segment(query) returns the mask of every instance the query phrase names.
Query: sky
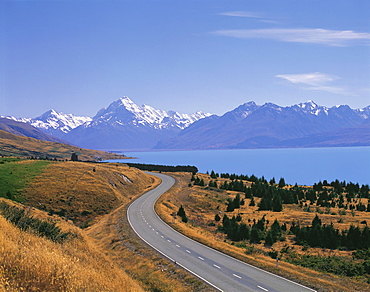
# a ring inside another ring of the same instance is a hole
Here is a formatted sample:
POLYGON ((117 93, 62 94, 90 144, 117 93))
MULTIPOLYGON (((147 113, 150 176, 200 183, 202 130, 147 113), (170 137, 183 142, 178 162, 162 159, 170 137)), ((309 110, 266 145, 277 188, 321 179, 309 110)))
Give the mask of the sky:
POLYGON ((283 106, 287 106, 311 100, 328 107, 346 103, 353 108, 362 108, 370 104, 370 0, 245 0, 241 1, 191 0, 61 1, 0 1, 0 115, 12 115, 18 117, 36 117, 51 109, 61 112, 93 117, 101 108, 126 95, 138 105, 146 104, 158 109, 173 110, 183 113, 192 113, 198 110, 221 115, 246 102, 254 101, 258 104, 270 102, 283 106))

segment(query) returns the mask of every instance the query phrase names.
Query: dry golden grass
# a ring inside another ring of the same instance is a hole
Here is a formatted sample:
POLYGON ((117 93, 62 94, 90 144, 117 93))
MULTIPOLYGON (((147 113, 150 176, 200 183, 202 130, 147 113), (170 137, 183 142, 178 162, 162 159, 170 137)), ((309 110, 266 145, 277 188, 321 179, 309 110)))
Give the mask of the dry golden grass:
MULTIPOLYGON (((116 264, 103 254, 87 236, 77 228, 61 220, 59 225, 66 231, 72 231, 76 236, 69 239, 63 244, 55 243, 47 239, 20 230, 0 216, 0 290, 7 291, 102 291, 143 291, 138 283, 132 279, 120 268, 116 264)), ((47 215, 37 210, 33 210, 36 216, 46 217, 47 215)))
MULTIPOLYGON (((266 247, 262 244, 246 245, 254 247, 253 252, 247 256, 245 247, 237 247, 238 243, 234 245, 221 233, 214 233, 218 226, 209 226, 209 223, 215 223, 214 218, 217 209, 222 218, 226 208, 225 201, 229 198, 235 198, 236 192, 226 192, 222 190, 206 189, 194 186, 188 187, 191 175, 184 173, 180 174, 168 174, 175 177, 177 181, 174 188, 161 197, 156 205, 156 210, 164 220, 176 229, 190 237, 196 240, 244 261, 312 287, 320 291, 369 291, 369 285, 351 278, 322 273, 281 261, 278 268, 274 259, 263 254, 272 250, 280 251, 286 245, 291 247, 297 252, 302 252, 302 247, 294 244, 292 236, 288 236, 286 242, 279 242, 273 245, 273 249, 266 247), (185 210, 189 221, 186 225, 175 216, 180 205, 186 206, 185 210)), ((248 219, 260 219, 264 214, 271 225, 276 218, 281 223, 290 224, 293 219, 300 221, 302 225, 309 225, 316 214, 305 212, 297 206, 284 205, 284 212, 257 211, 257 207, 249 207, 249 199, 245 199, 245 204, 242 208, 226 214, 230 217, 240 212, 242 214, 243 222, 248 223, 248 219)), ((354 218, 350 211, 346 216, 322 214, 318 214, 325 224, 335 223, 336 228, 346 228, 351 224, 358 225, 360 220, 370 220, 370 214, 366 212, 355 212, 354 218), (343 223, 336 223, 341 218, 343 223)), ((341 251, 332 251, 327 249, 311 248, 305 251, 305 253, 325 255, 349 255, 351 252, 341 251)), ((205 180, 210 176, 202 175, 205 180)))
POLYGON ((0 130, 0 143, 1 155, 10 156, 14 156, 29 157, 27 156, 43 157, 47 156, 51 158, 64 159, 70 159, 72 153, 77 153, 80 160, 84 160, 93 161, 97 160, 118 159, 122 158, 122 156, 111 153, 101 151, 86 149, 70 145, 52 142, 44 141, 32 138, 16 135, 0 130))
POLYGON ((154 182, 153 178, 134 168, 130 168, 124 164, 69 162, 55 162, 47 166, 42 174, 29 185, 23 193, 27 205, 42 209, 47 211, 61 215, 71 220, 77 225, 84 224, 100 216, 108 213, 122 204, 127 204, 135 194, 140 194, 149 186, 154 182))

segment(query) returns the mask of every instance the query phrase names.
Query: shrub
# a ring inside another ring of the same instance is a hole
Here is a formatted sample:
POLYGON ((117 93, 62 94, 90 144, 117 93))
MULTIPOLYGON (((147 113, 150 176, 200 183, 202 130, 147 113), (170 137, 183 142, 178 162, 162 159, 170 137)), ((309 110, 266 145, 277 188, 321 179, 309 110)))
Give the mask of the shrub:
POLYGON ((18 208, 14 206, 12 207, 7 204, 3 202, 0 205, 0 210, 5 219, 6 219, 16 226, 22 230, 27 231, 32 231, 39 235, 47 238, 53 241, 58 242, 62 242, 68 237, 69 233, 63 233, 61 229, 57 226, 55 222, 50 222, 34 218, 25 212, 25 210, 18 208))

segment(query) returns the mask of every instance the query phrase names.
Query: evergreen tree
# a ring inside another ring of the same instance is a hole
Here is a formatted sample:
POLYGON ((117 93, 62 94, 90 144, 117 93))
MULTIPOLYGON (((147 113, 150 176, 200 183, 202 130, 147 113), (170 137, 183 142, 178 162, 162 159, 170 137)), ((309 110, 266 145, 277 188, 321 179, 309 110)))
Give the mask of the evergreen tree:
POLYGON ((182 221, 182 222, 186 223, 188 222, 188 218, 187 217, 184 209, 182 205, 181 205, 177 213, 177 215, 181 217, 182 221))
POLYGON ((217 222, 221 220, 220 216, 218 215, 220 214, 216 214, 215 217, 215 221, 217 222))
POLYGON ((181 205, 177 213, 178 216, 183 217, 185 215, 185 211, 182 205, 181 205))
POLYGON ((272 206, 272 210, 275 212, 280 212, 282 211, 283 207, 282 201, 280 195, 275 195, 273 198, 272 206))
POLYGON ((278 220, 276 218, 275 220, 271 226, 270 231, 270 232, 272 236, 273 241, 275 242, 280 239, 280 238, 282 234, 282 229, 278 220))
POLYGON ((231 201, 230 197, 227 202, 227 207, 226 212, 230 212, 234 211, 235 207, 234 209, 234 204, 232 199, 231 201))
POLYGON ((280 178, 278 185, 280 189, 281 188, 282 188, 286 185, 285 182, 284 178, 280 178))
POLYGON ((212 170, 211 173, 211 175, 210 175, 212 179, 216 179, 217 177, 216 173, 212 170))
MULTIPOLYGON (((254 198, 252 195, 251 200, 249 206, 255 206, 255 203, 254 198)), ((370 205, 370 204, 369 203, 369 205, 370 205)))
POLYGON ((234 209, 236 209, 240 208, 240 196, 241 195, 237 194, 234 199, 233 201, 233 205, 234 209))

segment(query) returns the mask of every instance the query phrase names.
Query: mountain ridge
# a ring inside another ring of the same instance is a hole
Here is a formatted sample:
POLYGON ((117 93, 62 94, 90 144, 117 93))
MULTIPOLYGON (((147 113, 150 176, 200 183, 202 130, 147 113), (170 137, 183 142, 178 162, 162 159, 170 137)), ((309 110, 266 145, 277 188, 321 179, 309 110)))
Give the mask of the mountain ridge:
MULTIPOLYGON (((253 102, 246 103, 214 119, 206 118, 201 122, 195 122, 176 136, 172 138, 160 141, 154 148, 159 149, 200 149, 269 148, 292 147, 303 147, 293 142, 297 139, 310 136, 314 140, 316 134, 355 127, 359 125, 370 116, 370 106, 361 109, 353 110, 347 105, 343 105, 335 106, 330 108, 318 105, 312 101, 308 102, 290 106, 282 107, 272 103, 266 103, 262 105, 257 105, 253 102), (292 143, 282 143, 282 141, 289 141, 292 143)), ((337 145, 328 141, 325 143, 319 143, 320 147, 337 145)), ((367 128, 363 127, 356 130, 359 136, 362 132, 367 133, 367 128)), ((370 145, 370 139, 367 140, 361 139, 361 145, 370 145)), ((306 147, 314 147, 317 143, 313 141, 310 143, 305 142, 306 147)), ((350 140, 346 145, 351 146, 350 140)), ((358 140, 359 138, 352 137, 352 139, 358 140)))
POLYGON ((321 106, 310 100, 306 102, 288 106, 282 106, 269 102, 259 105, 252 101, 246 102, 220 116, 198 111, 192 114, 182 114, 178 112, 156 109, 148 105, 137 105, 128 97, 122 97, 99 110, 93 118, 60 113, 50 110, 35 119, 7 117, 11 119, 29 123, 49 134, 84 148, 112 150, 113 149, 147 150, 154 149, 211 149, 305 147, 345 145, 370 145, 367 136, 368 130, 366 126, 359 127, 365 120, 370 119, 370 106, 359 109, 352 109, 347 105, 340 105, 329 107, 321 106), (323 133, 333 138, 337 143, 324 138, 323 133), (357 136, 349 133, 346 129, 353 129, 357 136), (344 143, 346 134, 349 141, 344 143), (344 137, 339 138, 340 134, 344 137))

